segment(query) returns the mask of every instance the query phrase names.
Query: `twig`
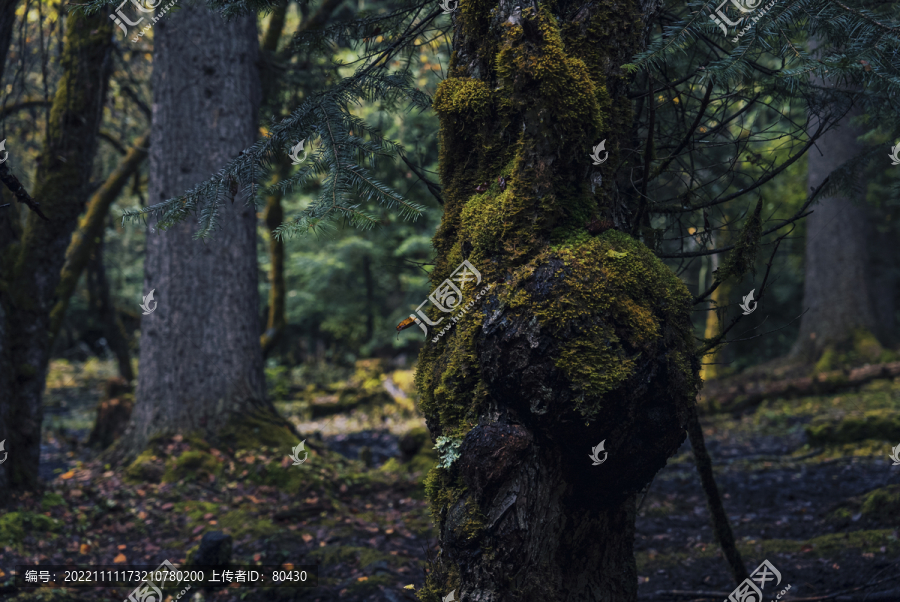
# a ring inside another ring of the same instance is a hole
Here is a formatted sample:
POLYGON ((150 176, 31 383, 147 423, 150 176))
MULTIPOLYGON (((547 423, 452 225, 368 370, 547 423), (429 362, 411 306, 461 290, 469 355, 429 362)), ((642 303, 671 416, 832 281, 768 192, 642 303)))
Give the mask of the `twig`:
POLYGON ((444 203, 441 193, 441 187, 427 178, 424 173, 420 171, 418 167, 408 160, 402 152, 397 153, 406 164, 426 186, 431 194, 432 194, 442 207, 444 203))
POLYGON ((25 204, 33 211, 46 221, 50 221, 44 214, 39 207, 39 203, 34 200, 27 192, 16 177, 10 171, 5 163, 0 164, 0 179, 15 196, 17 201, 25 204))
POLYGON ((635 236, 639 229, 645 210, 647 203, 647 192, 650 174, 651 156, 653 149, 653 139, 655 123, 655 101, 653 83, 653 78, 648 73, 649 87, 649 107, 648 132, 644 154, 643 176, 643 180, 641 185, 640 200, 635 219, 631 229, 631 235, 635 236))
MULTIPOLYGON (((710 350, 718 346, 725 338, 727 334, 740 320, 744 314, 740 314, 732 320, 731 324, 718 335, 707 342, 707 344, 697 351, 698 357, 702 357, 707 354, 710 350)), ((775 248, 772 253, 766 267, 765 275, 760 290, 760 295, 757 303, 762 300, 766 289, 766 285, 772 265, 774 257, 782 240, 791 233, 789 232, 779 237, 776 241, 775 248)))

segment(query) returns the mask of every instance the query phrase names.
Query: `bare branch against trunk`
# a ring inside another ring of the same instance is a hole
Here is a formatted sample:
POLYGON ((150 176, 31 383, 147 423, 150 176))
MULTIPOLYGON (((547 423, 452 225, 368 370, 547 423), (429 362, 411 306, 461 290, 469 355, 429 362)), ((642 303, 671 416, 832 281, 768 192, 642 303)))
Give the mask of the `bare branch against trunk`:
MULTIPOLYGON (((51 106, 48 136, 44 142, 35 179, 34 199, 39 200, 46 219, 34 211, 30 212, 18 247, 7 246, 4 254, 14 253, 14 257, 4 257, 0 264, 12 268, 2 272, 0 290, 0 361, 0 374, 10 375, 0 379, 0 406, 12 405, 4 424, 14 424, 16 428, 0 434, 0 439, 7 438, 8 461, 0 465, 0 474, 12 488, 32 488, 37 485, 40 448, 40 432, 43 413, 41 400, 50 350, 49 339, 46 334, 68 242, 87 197, 98 131, 111 70, 112 24, 106 15, 98 14, 88 17, 75 11, 67 17, 64 49, 61 59, 62 75, 51 106)), ((0 177, 20 198, 25 192, 3 164, 0 168, 0 177)))
MULTIPOLYGON (((274 191, 267 196, 264 218, 269 234, 269 251, 270 257, 268 311, 266 331, 259 337, 264 357, 268 355, 280 339, 286 326, 285 307, 284 258, 284 242, 274 235, 274 230, 282 224, 284 216, 282 204, 282 194, 278 191, 274 191)), ((277 82, 277 74, 273 72, 273 64, 269 62, 276 52, 284 30, 288 2, 284 1, 273 10, 261 46, 265 68, 261 74, 263 78, 263 104, 276 110, 279 98, 277 82)), ((274 181, 279 181, 289 176, 289 169, 283 162, 274 169, 274 181)))
MULTIPOLYGON (((269 234, 270 267, 268 276, 269 282, 268 314, 266 330, 260 339, 264 356, 268 355, 280 339, 287 324, 285 309, 286 294, 284 274, 284 242, 274 235, 274 230, 282 224, 284 216, 282 205, 282 195, 277 190, 268 195, 265 210, 265 221, 269 234)), ((283 178, 288 176, 287 170, 283 165, 276 169, 276 178, 283 178)))
POLYGON ((79 227, 73 234, 65 255, 65 263, 62 269, 55 296, 57 300, 52 312, 49 330, 51 348, 66 313, 70 299, 76 287, 80 277, 92 254, 96 241, 102 234, 110 206, 127 184, 130 177, 137 172, 147 155, 149 133, 140 137, 98 191, 91 196, 86 213, 80 220, 79 227))
POLYGON ((463 298, 443 297, 457 312, 430 306, 428 340, 420 357, 416 377, 422 408, 442 461, 429 475, 425 487, 440 527, 443 571, 431 573, 419 597, 425 602, 437 602, 452 591, 462 600, 632 601, 637 599, 637 572, 633 551, 636 496, 682 443, 699 384, 691 321, 691 295, 683 283, 643 244, 630 235, 641 197, 621 195, 634 186, 614 186, 610 165, 620 162, 639 170, 641 161, 619 156, 620 149, 644 147, 633 132, 628 76, 620 69, 639 49, 655 3, 556 5, 505 2, 461 4, 455 20, 453 59, 433 101, 441 123, 440 173, 445 212, 433 242, 438 256, 431 280, 438 300, 457 267, 466 259, 479 272, 481 284, 462 284, 463 298), (610 161, 593 167, 591 149, 605 138, 610 161), (617 226, 592 237, 587 224, 604 221, 617 226), (600 464, 589 458, 603 441, 600 464))
POLYGON ((714 476, 712 461, 706 448, 698 411, 695 405, 691 411, 691 415, 687 428, 698 471, 707 501, 707 505, 715 537, 731 570, 733 579, 737 585, 749 576, 735 543, 734 535, 725 512, 714 476))
MULTIPOLYGON (((250 408, 265 406, 262 353, 259 339, 255 207, 248 203, 245 191, 225 190, 218 208, 218 231, 211 241, 194 240, 195 219, 161 232, 148 232, 145 262, 144 296, 154 291, 155 311, 142 317, 137 397, 131 421, 117 451, 129 457, 143 450, 151 436, 198 431, 212 434, 250 408)), ((257 116, 261 93, 257 62, 259 47, 254 16, 242 16, 227 21, 200 3, 185 5, 154 26, 154 66, 152 80, 154 116, 151 128, 149 202, 153 203, 172 198, 209 177, 256 140, 257 116)))

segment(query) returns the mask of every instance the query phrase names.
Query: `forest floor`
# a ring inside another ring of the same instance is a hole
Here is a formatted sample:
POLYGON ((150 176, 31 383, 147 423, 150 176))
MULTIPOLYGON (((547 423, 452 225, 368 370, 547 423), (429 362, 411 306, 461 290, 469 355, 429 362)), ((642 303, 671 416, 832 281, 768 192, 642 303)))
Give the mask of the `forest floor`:
MULTIPOLYGON (((318 564, 318 588, 275 588, 165 589, 166 600, 253 601, 414 601, 438 541, 420 482, 435 459, 428 441, 415 453, 410 441, 424 443, 424 421, 416 414, 409 370, 383 375, 365 362, 353 373, 327 375, 310 384, 308 374, 268 369, 269 385, 279 409, 306 439, 309 461, 292 467, 285 448, 300 442, 247 420, 246 429, 257 434, 217 447, 199 439, 180 437, 159 440, 130 467, 110 467, 84 445, 105 380, 114 375, 112 363, 93 360, 86 363, 54 362, 48 377, 41 474, 47 486, 40 495, 17 498, 13 511, 0 516, 0 598, 24 601, 124 600, 132 588, 16 589, 11 578, 17 564, 140 565, 156 567, 165 560, 182 566, 206 532, 222 531, 233 537, 232 564, 264 566, 318 564)), ((766 559, 781 573, 781 582, 763 589, 767 600, 791 585, 781 600, 900 601, 900 466, 893 467, 888 457, 892 443, 881 438, 900 423, 900 380, 881 379, 839 394, 764 401, 740 415, 718 414, 702 418, 721 493, 745 564, 750 572, 766 559)), ((687 443, 654 480, 638 514, 635 548, 641 600, 724 600, 735 587, 713 537, 703 495, 687 443)))

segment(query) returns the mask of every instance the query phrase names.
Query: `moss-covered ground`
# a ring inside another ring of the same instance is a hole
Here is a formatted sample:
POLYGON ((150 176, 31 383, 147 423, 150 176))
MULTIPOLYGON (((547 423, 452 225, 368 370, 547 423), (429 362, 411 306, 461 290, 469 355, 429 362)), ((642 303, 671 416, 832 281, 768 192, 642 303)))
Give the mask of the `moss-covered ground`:
POLYGON ((46 432, 45 451, 55 462, 44 468, 46 488, 40 494, 16 497, 11 511, 0 514, 0 598, 24 601, 92 600, 121 602, 131 590, 107 588, 42 591, 16 590, 12 580, 16 564, 139 565, 158 566, 164 559, 180 565, 207 532, 221 531, 233 537, 232 563, 266 565, 319 565, 319 588, 193 591, 194 600, 365 600, 389 590, 404 599, 414 599, 412 590, 403 587, 423 582, 423 549, 433 549, 437 536, 425 503, 421 481, 435 460, 429 437, 415 456, 387 458, 378 449, 414 428, 421 435, 425 421, 416 413, 411 370, 383 373, 376 364, 361 362, 356 369, 330 373, 331 382, 299 383, 303 375, 269 370, 269 388, 279 393, 272 401, 304 437, 308 460, 296 467, 287 456, 298 441, 289 430, 248 415, 229 425, 215 442, 193 434, 155 439, 141 455, 127 465, 111 466, 82 445, 69 445, 86 437, 90 416, 112 366, 94 361, 89 365, 55 362, 48 378, 51 429, 46 432), (325 413, 312 418, 309 406, 317 396, 336 394, 354 408, 339 414, 325 413), (346 437, 355 437, 377 451, 370 467, 347 450, 346 437))
MULTIPOLYGON (((900 466, 893 466, 889 457, 892 447, 900 444, 900 434, 885 428, 900 416, 900 380, 875 380, 858 389, 831 395, 767 400, 738 416, 724 413, 703 416, 704 432, 716 472, 716 480, 745 565, 750 571, 767 559, 782 573, 782 585, 793 584, 786 600, 830 594, 868 585, 860 594, 900 588, 900 466)), ((709 527, 709 516, 688 443, 656 477, 639 513, 636 552, 641 596, 652 596, 657 591, 685 590, 723 593, 722 600, 736 587, 709 527)))
MULTIPOLYGON (((0 518, 0 597, 17 601, 125 600, 126 590, 86 589, 37 593, 11 589, 12 572, 18 563, 158 565, 164 559, 182 563, 206 532, 220 530, 234 537, 233 562, 248 564, 319 564, 320 588, 239 591, 194 591, 196 601, 283 600, 413 601, 436 552, 437 535, 424 500, 424 479, 436 458, 421 418, 416 413, 411 370, 380 374, 372 366, 323 373, 318 381, 296 372, 268 371, 276 405, 305 438, 310 457, 301 467, 291 466, 285 447, 297 444, 290 433, 247 418, 227 432, 228 446, 189 435, 157 440, 131 465, 104 467, 83 448, 67 445, 77 436, 86 437, 85 408, 96 403, 109 365, 56 364, 48 377, 50 407, 58 409, 47 418, 45 453, 56 461, 42 493, 19 498, 0 518), (366 398, 351 410, 313 417, 303 408, 317 395, 366 398), (403 434, 425 444, 412 459, 377 451, 385 441, 403 434), (376 452, 371 468, 356 458, 356 448, 364 444, 376 452)), ((900 412, 900 382, 878 379, 860 388, 831 395, 767 400, 739 415, 723 413, 703 416, 704 429, 726 510, 748 570, 768 559, 792 586, 788 599, 825 595, 875 583, 861 593, 900 587, 900 470, 887 456, 900 440, 889 428, 900 412)), ((639 510, 635 551, 641 600, 672 599, 655 593, 674 590, 721 593, 721 601, 735 587, 711 531, 704 498, 687 443, 657 476, 639 510)))

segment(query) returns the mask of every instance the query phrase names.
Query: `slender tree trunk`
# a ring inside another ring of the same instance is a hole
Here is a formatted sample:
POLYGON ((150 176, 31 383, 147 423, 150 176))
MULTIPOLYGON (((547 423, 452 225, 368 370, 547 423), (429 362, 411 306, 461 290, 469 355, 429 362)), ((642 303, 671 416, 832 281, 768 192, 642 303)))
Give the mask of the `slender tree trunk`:
POLYGON ((362 257, 362 268, 366 291, 366 332, 365 339, 367 342, 371 341, 374 334, 374 314, 375 310, 374 287, 374 283, 371 265, 371 257, 367 254, 362 257))
MULTIPOLYGON (((286 293, 284 275, 284 257, 285 253, 283 241, 276 238, 273 232, 283 221, 284 212, 281 204, 282 196, 279 192, 274 192, 267 197, 265 213, 265 221, 269 234, 270 269, 268 275, 270 286, 268 302, 268 314, 266 330, 261 339, 261 344, 264 356, 268 355, 280 339, 287 324, 285 312, 285 297, 286 293)), ((285 167, 278 167, 276 171, 276 178, 280 179, 287 176, 285 167)))
POLYGON ((103 325, 104 335, 117 361, 120 376, 130 384, 134 379, 127 339, 125 335, 124 327, 117 315, 115 307, 112 301, 103 261, 104 243, 103 239, 104 233, 101 229, 99 239, 95 243, 91 260, 88 266, 87 274, 92 307, 97 313, 103 325))
POLYGON ((707 450, 699 417, 696 407, 693 407, 687 429, 692 447, 698 472, 707 501, 707 505, 714 534, 732 573, 733 578, 736 584, 740 584, 748 575, 739 552, 736 547, 734 536, 724 508, 714 476, 712 461, 707 450))
MULTIPOLYGON (((9 457, 0 467, 0 488, 33 489, 37 484, 43 411, 41 402, 50 350, 47 330, 68 242, 86 200, 98 132, 111 69, 112 24, 106 15, 98 14, 89 17, 73 12, 67 18, 65 40, 61 63, 63 74, 53 99, 47 136, 39 159, 35 180, 38 184, 31 193, 48 219, 44 220, 31 210, 18 245, 6 245, 1 250, 0 267, 0 362, 0 414, 6 431, 0 433, 0 440, 5 439, 9 457)), ((6 208, 1 219, 11 219, 6 208)), ((10 226, 0 226, 0 231, 9 230, 10 226)))
POLYGON ((457 16, 449 77, 440 84, 433 103, 441 123, 440 171, 446 210, 433 242, 437 252, 430 309, 428 339, 420 355, 416 380, 428 426, 438 445, 442 463, 429 474, 425 486, 441 533, 442 560, 419 595, 424 602, 437 602, 454 590, 457 599, 490 601, 631 602, 637 599, 637 572, 633 553, 635 497, 682 443, 699 382, 691 325, 691 295, 682 282, 642 243, 628 235, 641 212, 639 197, 616 196, 610 170, 621 148, 634 148, 626 78, 620 68, 640 49, 647 20, 657 3, 587 4, 572 10, 542 2, 522 3, 466 4, 457 16), (591 148, 605 138, 610 160, 597 168, 590 161, 591 148), (593 217, 611 219, 617 226, 594 237, 586 229, 593 217), (487 180, 489 189, 480 194, 475 187, 487 180))
MULTIPOLYGON (((223 206, 215 238, 205 243, 191 239, 196 228, 190 220, 164 232, 148 233, 145 267, 144 295, 155 289, 156 310, 142 318, 137 402, 124 441, 127 456, 140 452, 153 435, 204 430, 212 434, 239 412, 254 405, 265 405, 261 350, 259 342, 255 210, 241 195, 223 206)), ((151 127, 149 200, 153 204, 173 197, 208 178, 255 139, 260 90, 257 62, 258 44, 254 17, 244 16, 227 21, 200 3, 182 6, 155 25, 153 85, 154 120, 151 127)))
POLYGON ((6 60, 11 42, 13 30, 15 23, 15 13, 20 0, 0 0, 0 80, 5 70, 6 60))
POLYGON ((84 269, 93 253, 96 241, 102 238, 109 209, 127 183, 130 176, 137 173, 147 154, 147 144, 150 138, 148 134, 140 137, 98 191, 92 195, 85 215, 81 218, 78 229, 73 233, 71 241, 66 251, 66 258, 56 292, 57 302, 51 313, 51 320, 49 332, 52 346, 66 313, 70 299, 84 269))

